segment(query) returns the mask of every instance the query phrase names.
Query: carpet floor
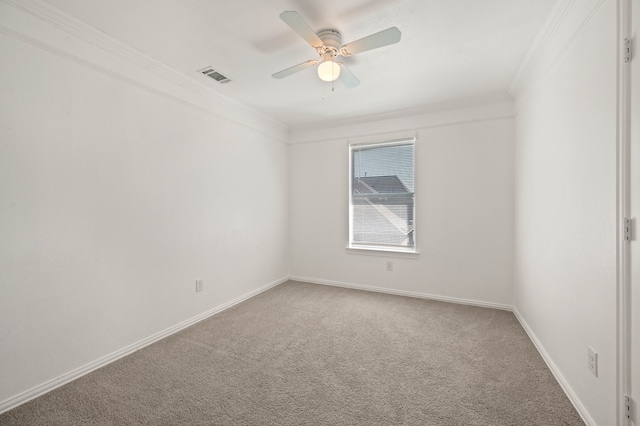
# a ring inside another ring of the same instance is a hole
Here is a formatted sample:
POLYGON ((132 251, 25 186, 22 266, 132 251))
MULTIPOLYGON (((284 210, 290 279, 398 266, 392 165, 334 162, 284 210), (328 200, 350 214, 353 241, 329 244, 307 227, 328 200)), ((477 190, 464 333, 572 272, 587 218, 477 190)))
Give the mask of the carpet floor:
POLYGON ((289 281, 1 415, 0 425, 406 425, 463 426, 585 425, 512 313, 504 311, 289 281))

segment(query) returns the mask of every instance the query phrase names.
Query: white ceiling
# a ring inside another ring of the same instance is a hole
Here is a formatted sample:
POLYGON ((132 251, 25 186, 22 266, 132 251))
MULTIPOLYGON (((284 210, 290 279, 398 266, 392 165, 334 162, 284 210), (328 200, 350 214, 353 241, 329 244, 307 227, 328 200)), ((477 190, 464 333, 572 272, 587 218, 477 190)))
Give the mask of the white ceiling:
POLYGON ((295 126, 425 107, 432 105, 506 94, 534 39, 557 0, 216 0, 46 0, 52 5, 222 94, 261 112, 288 126, 295 126), (331 28, 342 33, 343 45, 395 25, 403 34, 399 43, 342 59, 362 83, 354 89, 346 89, 338 80, 332 93, 330 83, 321 82, 312 68, 281 80, 273 79, 270 74, 316 57, 317 53, 278 17, 285 9, 299 12, 315 31, 331 28), (196 71, 210 65, 231 79, 232 83, 220 84, 196 71))

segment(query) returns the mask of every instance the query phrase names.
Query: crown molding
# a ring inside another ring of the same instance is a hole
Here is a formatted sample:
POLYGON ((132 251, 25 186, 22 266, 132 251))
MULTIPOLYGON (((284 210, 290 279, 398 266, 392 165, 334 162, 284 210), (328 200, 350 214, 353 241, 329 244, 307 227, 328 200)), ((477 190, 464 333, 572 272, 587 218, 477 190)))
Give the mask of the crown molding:
POLYGON ((535 88, 553 68, 558 61, 563 57, 575 40, 598 10, 606 0, 558 0, 534 41, 510 86, 509 92, 516 102, 516 111, 519 111, 535 88))
POLYGON ((432 104, 418 108, 402 110, 393 112, 305 125, 292 127, 290 131, 289 142, 293 144, 322 142, 344 138, 357 138, 365 136, 394 134, 398 132, 404 131, 471 122, 505 118, 515 116, 514 102, 507 93, 498 93, 490 95, 443 103, 432 104))
POLYGON ((393 111, 363 116, 326 121, 297 125, 291 127, 291 132, 309 131, 360 124, 382 120, 387 120, 405 117, 423 115, 437 112, 454 110, 502 102, 511 102, 512 99, 508 93, 495 93, 488 95, 426 105, 420 107, 393 111))
POLYGON ((12 10, 5 8, 6 13, 0 13, 0 31, 12 37, 57 54, 65 58, 112 76, 118 76, 122 80, 164 97, 240 124, 283 142, 287 141, 289 130, 287 126, 262 113, 252 109, 179 72, 160 62, 149 57, 78 19, 67 14, 42 0, 0 0, 0 5, 9 6, 12 10))
POLYGON ((530 74, 532 70, 538 62, 542 54, 558 30, 575 0, 558 0, 531 45, 523 61, 515 75, 509 87, 509 92, 513 97, 530 74))

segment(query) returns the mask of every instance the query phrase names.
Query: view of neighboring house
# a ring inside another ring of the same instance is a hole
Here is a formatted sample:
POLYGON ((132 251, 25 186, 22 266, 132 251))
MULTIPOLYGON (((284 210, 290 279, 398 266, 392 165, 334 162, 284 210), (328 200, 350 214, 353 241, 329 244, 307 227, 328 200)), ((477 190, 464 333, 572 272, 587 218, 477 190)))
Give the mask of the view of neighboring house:
POLYGON ((414 247, 414 195, 401 180, 398 176, 367 176, 354 178, 352 189, 353 211, 353 242, 386 245, 392 245, 408 247, 414 247))

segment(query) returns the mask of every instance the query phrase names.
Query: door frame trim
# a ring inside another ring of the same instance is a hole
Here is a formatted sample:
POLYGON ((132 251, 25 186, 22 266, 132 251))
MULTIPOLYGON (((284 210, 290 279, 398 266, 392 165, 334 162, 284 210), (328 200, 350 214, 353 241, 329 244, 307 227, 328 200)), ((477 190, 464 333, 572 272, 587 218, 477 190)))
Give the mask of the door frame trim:
POLYGON ((617 71, 617 135, 616 139, 617 157, 617 199, 616 206, 617 218, 617 310, 617 396, 618 406, 616 410, 617 416, 617 425, 622 426, 630 425, 625 412, 624 396, 630 394, 631 358, 631 273, 630 244, 625 239, 623 233, 624 219, 630 216, 630 126, 631 122, 630 117, 631 108, 630 97, 631 77, 629 63, 625 63, 623 53, 625 39, 631 38, 631 0, 618 0, 617 5, 618 10, 617 71))

